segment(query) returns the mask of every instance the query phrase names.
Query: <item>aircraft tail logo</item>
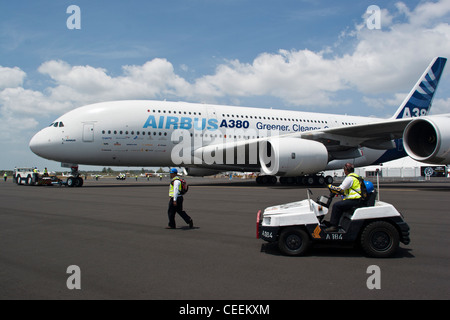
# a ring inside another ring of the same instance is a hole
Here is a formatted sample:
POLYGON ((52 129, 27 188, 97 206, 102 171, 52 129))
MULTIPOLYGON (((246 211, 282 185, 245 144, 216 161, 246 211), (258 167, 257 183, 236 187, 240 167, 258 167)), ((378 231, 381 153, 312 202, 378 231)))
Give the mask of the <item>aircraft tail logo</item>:
POLYGON ((447 60, 446 58, 436 57, 430 64, 414 87, 398 109, 396 113, 392 118, 407 118, 423 116, 427 115, 431 107, 431 103, 447 60))

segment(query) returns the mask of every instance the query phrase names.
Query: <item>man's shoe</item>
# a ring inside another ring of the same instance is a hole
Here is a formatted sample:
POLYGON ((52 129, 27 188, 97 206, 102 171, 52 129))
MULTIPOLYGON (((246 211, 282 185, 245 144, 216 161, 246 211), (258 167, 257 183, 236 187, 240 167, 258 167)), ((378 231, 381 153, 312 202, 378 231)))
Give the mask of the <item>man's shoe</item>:
POLYGON ((191 228, 192 230, 193 226, 193 219, 191 219, 189 223, 189 228, 191 228))
POLYGON ((338 231, 338 227, 336 226, 333 226, 329 227, 323 230, 326 232, 334 232, 338 231))

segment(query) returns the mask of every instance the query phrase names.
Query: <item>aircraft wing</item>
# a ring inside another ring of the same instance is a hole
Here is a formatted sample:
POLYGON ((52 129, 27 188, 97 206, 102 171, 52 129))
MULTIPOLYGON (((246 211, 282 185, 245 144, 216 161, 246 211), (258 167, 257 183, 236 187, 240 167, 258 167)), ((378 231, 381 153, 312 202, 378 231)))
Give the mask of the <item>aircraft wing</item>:
POLYGON ((329 128, 315 131, 307 132, 300 134, 300 138, 317 141, 323 143, 330 152, 347 150, 353 148, 358 148, 359 146, 382 150, 393 148, 395 148, 394 140, 401 138, 405 128, 412 118, 408 118, 406 119, 391 119, 368 123, 335 128, 329 128))
MULTIPOLYGON (((206 154, 220 154, 224 153, 239 154, 236 149, 247 150, 242 154, 255 154, 259 144, 265 141, 272 141, 275 139, 287 139, 291 138, 298 139, 310 140, 322 143, 326 148, 332 159, 344 159, 353 158, 361 156, 359 149, 361 147, 368 147, 373 149, 384 150, 395 148, 395 144, 394 140, 402 137, 403 130, 412 119, 412 117, 407 119, 395 119, 381 120, 365 124, 354 125, 343 127, 320 129, 320 130, 298 133, 290 133, 282 135, 274 135, 255 139, 241 140, 234 140, 224 143, 215 143, 195 149, 193 153, 196 158, 201 159, 206 154), (255 153, 247 152, 251 150, 255 151, 255 153)), ((254 161, 256 164, 256 157, 254 161)))

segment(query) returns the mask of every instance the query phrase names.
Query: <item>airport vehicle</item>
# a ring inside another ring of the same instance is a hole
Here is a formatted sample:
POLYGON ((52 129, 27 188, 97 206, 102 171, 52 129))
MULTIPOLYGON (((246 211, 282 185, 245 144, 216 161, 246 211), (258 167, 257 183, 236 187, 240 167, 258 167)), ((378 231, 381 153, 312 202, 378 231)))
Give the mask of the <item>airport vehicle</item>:
POLYGON ((392 204, 375 200, 376 192, 371 193, 368 201, 360 207, 355 208, 349 212, 345 212, 340 221, 340 228, 334 232, 325 232, 327 225, 323 220, 335 195, 331 190, 329 196, 321 196, 316 202, 310 199, 311 191, 307 189, 308 198, 301 201, 269 207, 257 213, 257 237, 268 242, 277 242, 280 250, 287 255, 304 255, 313 243, 336 244, 343 244, 354 243, 359 244, 368 256, 381 258, 390 257, 396 252, 400 242, 410 244, 409 227, 401 215, 392 204))
POLYGON ((126 174, 122 173, 120 173, 117 177, 116 175, 116 180, 126 180, 126 174))
POLYGON ((281 183, 332 183, 332 177, 316 175, 326 170, 340 169, 349 161, 357 167, 372 165, 404 157, 408 155, 418 161, 437 164, 446 164, 450 162, 450 129, 448 125, 450 114, 427 116, 447 59, 439 57, 433 60, 393 116, 389 119, 258 108, 250 108, 179 102, 157 101, 116 101, 93 104, 75 109, 63 115, 33 136, 29 144, 32 151, 41 157, 70 164, 76 168, 78 164, 108 166, 149 167, 184 167, 190 176, 206 176, 228 171, 261 172, 258 182, 272 184, 277 182, 279 177, 281 183))
POLYGON ((46 185, 48 186, 58 184, 56 185, 61 185, 62 181, 55 175, 42 174, 34 168, 15 168, 13 174, 13 181, 19 185, 21 184, 34 186, 35 185, 46 185))

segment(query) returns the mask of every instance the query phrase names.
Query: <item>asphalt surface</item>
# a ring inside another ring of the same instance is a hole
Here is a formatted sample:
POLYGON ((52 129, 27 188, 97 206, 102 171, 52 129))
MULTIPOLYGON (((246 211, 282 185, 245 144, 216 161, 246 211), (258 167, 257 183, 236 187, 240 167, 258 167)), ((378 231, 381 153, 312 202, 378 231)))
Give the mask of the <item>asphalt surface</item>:
MULTIPOLYGON (((263 241, 255 238, 255 223, 257 211, 268 206, 300 200, 306 197, 305 188, 282 186, 257 186, 253 181, 199 178, 189 178, 190 189, 185 198, 185 209, 194 220, 195 229, 189 229, 178 215, 176 230, 167 230, 168 179, 163 179, 117 181, 112 179, 96 181, 88 179, 82 188, 17 186, 9 180, 0 184, 0 299, 65 299, 238 300, 362 299, 450 299, 450 181, 383 184, 380 191, 382 200, 392 203, 404 216, 411 229, 411 243, 407 246, 401 244, 397 256, 387 259, 368 258, 358 249, 350 247, 314 247, 306 257, 285 257, 272 245, 261 251, 263 241), (368 289, 367 282, 372 273, 367 269, 375 264, 380 270, 380 289, 368 289), (68 290, 67 281, 81 284, 81 289, 68 290), (68 266, 79 266, 79 273, 67 272, 68 266)), ((327 193, 324 188, 313 188, 314 197, 327 193)))

